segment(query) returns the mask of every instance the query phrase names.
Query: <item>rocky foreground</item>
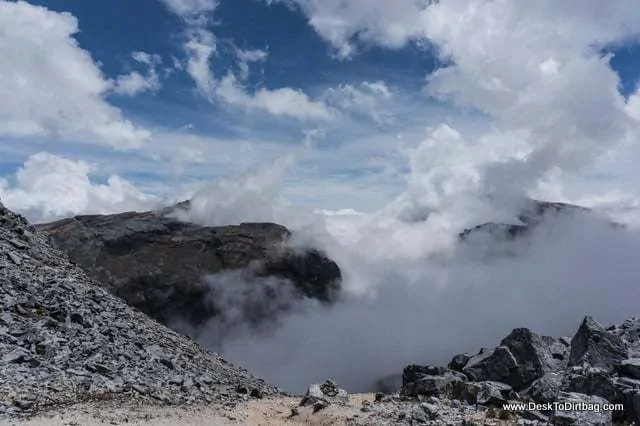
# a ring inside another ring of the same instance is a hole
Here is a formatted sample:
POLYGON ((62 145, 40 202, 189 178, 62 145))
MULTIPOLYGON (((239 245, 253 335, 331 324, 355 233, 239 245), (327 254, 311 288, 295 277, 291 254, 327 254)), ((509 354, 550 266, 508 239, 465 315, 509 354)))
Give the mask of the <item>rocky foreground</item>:
MULTIPOLYGON (((490 425, 495 424, 582 425, 640 424, 640 318, 632 318, 620 324, 606 328, 587 316, 573 337, 551 338, 524 328, 515 329, 495 347, 453 357, 448 366, 410 365, 404 369, 399 385, 374 394, 349 395, 333 381, 311 385, 305 396, 291 397, 162 325, 127 304, 85 274, 60 251, 52 247, 48 236, 0 205, 0 418, 18 419, 32 417, 26 425, 89 424, 233 424, 266 425, 288 424, 407 425, 490 425), (518 409, 508 409, 507 403, 525 403, 518 409), (608 403, 619 405, 607 410, 608 403)), ((166 236, 169 222, 150 232, 116 234, 117 247, 124 243, 124 255, 134 253, 138 242, 152 235, 160 248, 176 236, 166 236)), ((51 226, 47 232, 71 232, 75 237, 90 239, 97 234, 84 223, 102 220, 95 216, 51 226)), ((88 250, 85 256, 100 256, 115 248, 108 243, 112 231, 103 231, 94 252, 88 250)), ((138 213, 118 217, 127 224, 121 228, 147 227, 138 213)))
POLYGON ((24 415, 67 404, 102 399, 145 400, 168 404, 210 403, 216 405, 235 404, 239 399, 239 389, 247 397, 260 397, 278 394, 278 389, 265 383, 216 355, 206 351, 190 340, 166 328, 111 294, 89 278, 81 269, 71 264, 63 253, 51 247, 46 236, 0 204, 0 378, 0 415, 24 415))

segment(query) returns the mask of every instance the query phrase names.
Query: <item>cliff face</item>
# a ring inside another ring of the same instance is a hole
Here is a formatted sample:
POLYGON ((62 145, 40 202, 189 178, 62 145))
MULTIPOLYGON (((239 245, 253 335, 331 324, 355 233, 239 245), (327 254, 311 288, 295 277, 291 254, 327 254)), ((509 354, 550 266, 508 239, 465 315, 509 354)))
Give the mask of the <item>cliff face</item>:
POLYGON ((159 212, 129 213, 100 216, 81 216, 38 226, 38 229, 50 235, 55 246, 67 253, 71 260, 112 293, 122 298, 128 303, 165 324, 179 316, 196 325, 215 315, 217 310, 211 300, 215 297, 203 277, 223 272, 241 270, 246 277, 276 277, 290 280, 298 296, 314 298, 327 303, 334 301, 340 288, 341 272, 337 265, 318 251, 297 252, 284 246, 291 233, 283 226, 271 223, 245 223, 235 226, 208 227, 179 221, 168 216, 169 210, 159 212))

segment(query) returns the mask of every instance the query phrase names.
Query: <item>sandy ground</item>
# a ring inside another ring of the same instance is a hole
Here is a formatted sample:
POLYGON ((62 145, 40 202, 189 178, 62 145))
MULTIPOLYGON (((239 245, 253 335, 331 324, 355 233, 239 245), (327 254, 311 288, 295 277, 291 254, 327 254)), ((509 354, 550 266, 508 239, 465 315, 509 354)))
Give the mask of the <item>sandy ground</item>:
MULTIPOLYGON (((349 425, 372 425, 381 424, 381 417, 368 417, 373 414, 363 413, 361 409, 365 401, 374 402, 374 394, 350 394, 349 403, 344 406, 332 405, 316 413, 309 407, 298 407, 300 397, 289 397, 267 398, 259 400, 252 399, 233 408, 214 406, 196 406, 185 408, 154 406, 147 403, 108 401, 85 403, 53 410, 27 420, 17 421, 0 420, 0 426, 92 426, 117 425, 140 426, 212 426, 243 425, 256 426, 305 425, 316 426, 349 425), (293 407, 298 411, 295 416, 291 416, 293 407)), ((466 419, 474 421, 478 424, 491 425, 514 424, 493 419, 488 419, 481 413, 470 414, 466 419)), ((388 421, 383 424, 394 424, 388 421)))
POLYGON ((204 406, 181 408, 147 406, 139 406, 108 401, 80 404, 42 414, 28 420, 16 421, 0 421, 1 426, 60 426, 131 425, 145 425, 172 426, 176 425, 193 426, 216 425, 241 425, 269 426, 302 424, 307 425, 344 425, 348 418, 355 416, 365 416, 360 411, 363 401, 373 401, 374 394, 351 394, 349 404, 343 407, 331 406, 314 414, 311 409, 301 408, 298 415, 291 417, 292 408, 297 407, 300 397, 267 398, 260 400, 251 400, 232 409, 226 409, 218 407, 204 406))

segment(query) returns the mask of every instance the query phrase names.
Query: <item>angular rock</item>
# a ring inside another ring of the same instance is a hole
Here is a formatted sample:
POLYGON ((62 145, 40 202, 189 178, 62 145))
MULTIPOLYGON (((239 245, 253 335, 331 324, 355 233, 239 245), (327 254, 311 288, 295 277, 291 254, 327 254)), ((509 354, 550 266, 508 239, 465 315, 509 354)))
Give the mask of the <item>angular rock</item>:
POLYGON ((455 371, 462 372, 464 368, 472 357, 471 355, 464 353, 466 354, 461 354, 455 355, 449 363, 448 368, 455 371))
POLYGON ((640 380, 640 358, 631 358, 633 359, 622 360, 617 369, 620 375, 640 380))
POLYGON ((305 395, 300 402, 299 406, 313 406, 315 410, 316 405, 321 406, 324 408, 332 404, 336 404, 340 405, 348 402, 348 393, 343 389, 339 388, 335 382, 331 380, 328 380, 321 384, 312 384, 308 389, 305 395))
POLYGON ((632 352, 632 357, 640 358, 640 317, 633 317, 626 320, 621 324, 616 327, 611 332, 621 338, 632 352))
POLYGON ((640 389, 630 389, 623 392, 623 401, 625 409, 626 419, 630 424, 640 424, 640 389))
POLYGON ((569 409, 554 410, 550 418, 551 423, 555 426, 610 426, 612 423, 612 413, 609 411, 596 411, 593 407, 599 407, 608 402, 602 398, 576 393, 563 393, 559 395, 558 403, 569 409), (580 408, 575 410, 572 408, 580 408))
POLYGON ((564 355, 567 351, 566 347, 551 337, 541 336, 533 332, 526 328, 516 328, 506 338, 502 340, 501 345, 507 347, 515 359, 517 364, 515 375, 507 382, 516 389, 522 389, 532 382, 548 373, 560 370, 564 364, 564 355))
POLYGON ((593 367, 600 367, 610 371, 623 360, 627 358, 628 350, 626 343, 617 335, 607 331, 591 317, 585 317, 571 343, 571 348, 568 366, 579 366, 585 363, 593 367))
POLYGON ((527 390, 522 393, 538 403, 550 403, 557 400, 557 398, 563 386, 563 375, 560 373, 547 373, 542 377, 534 381, 527 390))
POLYGON ((453 399, 463 401, 469 404, 488 406, 500 407, 508 401, 518 397, 517 393, 513 389, 512 387, 504 383, 489 381, 483 381, 479 382, 458 382, 453 385, 447 396, 453 399))
POLYGON ((426 396, 434 396, 447 395, 451 393, 456 383, 462 383, 466 378, 460 373, 440 367, 429 366, 409 365, 403 370, 403 382, 401 392, 401 396, 412 397, 421 395, 426 396))
POLYGON ((585 368, 579 367, 574 367, 566 373, 565 379, 564 390, 570 392, 598 396, 612 403, 620 402, 622 395, 611 373, 605 369, 589 367, 585 368))
POLYGON ((49 238, 32 227, 21 217, 0 205, 0 352, 0 416, 7 414, 17 415, 36 412, 44 407, 71 404, 96 398, 131 398, 124 393, 136 392, 144 402, 152 398, 166 404, 183 404, 201 402, 221 404, 231 399, 236 386, 241 383, 266 395, 280 395, 280 390, 251 376, 244 370, 234 366, 134 309, 90 279, 81 269, 69 263, 68 258, 50 245, 49 238), (28 247, 17 247, 10 240, 22 240, 28 232, 30 240, 28 247), (3 254, 19 252, 23 263, 17 265, 3 254), (209 378, 209 386, 196 386, 190 378, 209 378), (169 370, 157 357, 172 359, 173 370, 169 370), (185 379, 175 384, 174 375, 185 379), (191 386, 180 386, 191 380, 191 386))
POLYGON ((463 369, 464 374, 475 381, 497 381, 505 383, 509 383, 513 381, 519 381, 516 376, 518 367, 517 360, 506 346, 501 346, 494 349, 490 349, 471 358, 467 363, 463 369))

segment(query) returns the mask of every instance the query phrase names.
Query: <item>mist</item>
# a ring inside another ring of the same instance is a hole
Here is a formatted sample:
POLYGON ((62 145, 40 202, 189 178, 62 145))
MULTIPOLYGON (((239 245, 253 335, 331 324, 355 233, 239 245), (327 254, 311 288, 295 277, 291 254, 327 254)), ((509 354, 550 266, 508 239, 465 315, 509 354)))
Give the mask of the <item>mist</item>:
MULTIPOLYGON (((516 326, 553 336, 571 336, 586 314, 607 325, 638 314, 640 265, 635 258, 640 251, 640 236, 636 227, 612 227, 610 218, 597 212, 550 215, 528 236, 511 242, 477 234, 463 243, 457 237, 462 230, 487 222, 519 224, 518 214, 530 198, 570 202, 567 183, 587 177, 601 158, 637 141, 639 125, 632 109, 637 93, 627 98, 619 92, 620 79, 610 64, 612 56, 601 49, 639 31, 619 9, 612 10, 604 24, 596 15, 575 14, 554 2, 543 2, 533 9, 511 2, 435 2, 423 11, 420 36, 433 46, 444 66, 426 76, 425 94, 433 100, 482 113, 487 126, 481 131, 467 130, 455 118, 426 129, 424 138, 405 150, 408 171, 404 190, 391 203, 373 212, 355 212, 347 205, 335 213, 289 208, 277 189, 287 181, 281 165, 274 165, 273 173, 261 171, 257 180, 242 178, 248 193, 257 194, 255 203, 239 196, 224 197, 220 187, 195 194, 198 208, 182 219, 209 225, 221 216, 239 222, 247 218, 280 222, 294 230, 292 246, 320 248, 343 270, 342 298, 331 308, 306 301, 292 301, 296 309, 283 314, 267 328, 242 327, 220 339, 215 320, 198 333, 198 340, 266 379, 297 393, 310 383, 332 377, 350 391, 370 390, 377 378, 400 373, 407 363, 444 364, 455 354, 495 345, 516 326)), ((626 210, 623 217, 637 224, 637 209, 626 210)), ((584 184, 580 196, 601 197, 584 184)), ((616 208, 609 202, 608 214, 616 208)))
POLYGON ((258 375, 292 392, 302 392, 310 383, 332 377, 349 391, 369 391, 376 380, 391 374, 400 374, 403 367, 411 363, 445 364, 453 355, 495 345, 515 327, 528 327, 539 333, 555 336, 572 336, 584 315, 591 315, 608 325, 638 314, 640 266, 635 258, 640 249, 640 234, 633 228, 613 227, 607 218, 595 213, 576 212, 548 216, 529 236, 511 241, 489 234, 479 233, 461 243, 457 236, 459 228, 444 225, 444 216, 432 213, 426 220, 408 221, 383 215, 340 214, 332 215, 315 214, 315 220, 295 232, 291 244, 296 248, 315 247, 323 250, 340 265, 344 276, 342 297, 334 306, 294 298, 291 283, 275 279, 268 283, 269 297, 253 282, 239 275, 229 275, 207 278, 212 283, 216 281, 214 294, 222 313, 196 332, 198 341, 258 375), (256 326, 255 313, 271 314, 272 319, 256 326))

